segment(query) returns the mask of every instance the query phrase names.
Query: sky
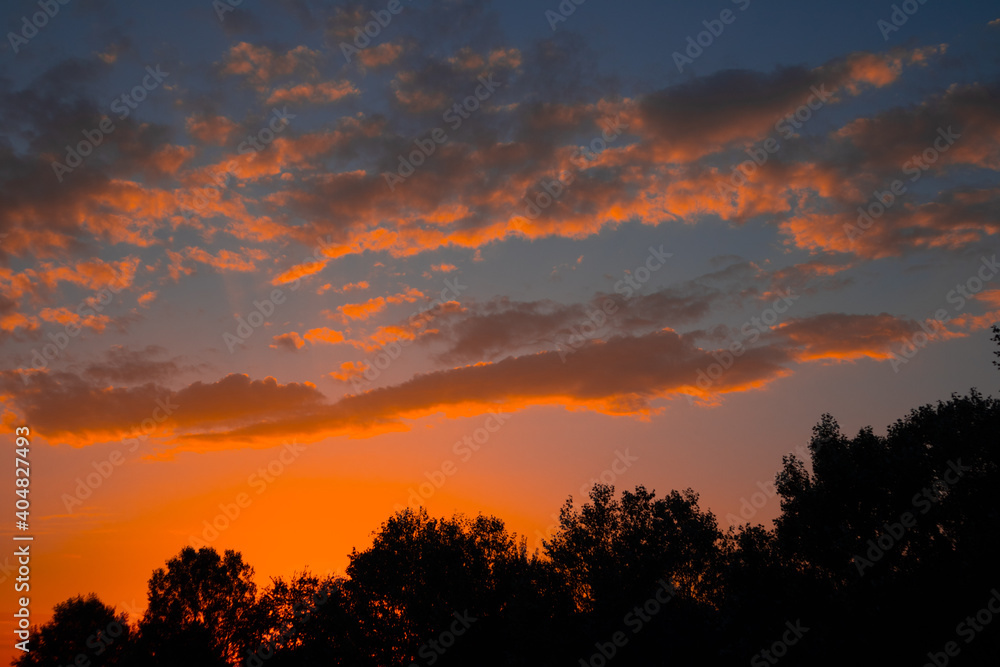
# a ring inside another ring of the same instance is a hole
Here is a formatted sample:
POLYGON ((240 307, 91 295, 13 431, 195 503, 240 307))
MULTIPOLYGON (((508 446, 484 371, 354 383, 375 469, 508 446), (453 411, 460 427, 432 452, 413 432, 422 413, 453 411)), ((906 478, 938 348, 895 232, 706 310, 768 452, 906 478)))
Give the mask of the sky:
MULTIPOLYGON (((879 433, 918 405, 997 385, 989 329, 1000 317, 1000 8, 988 2, 586 2, 207 0, 149 3, 20 0, 4 4, 0 70, 0 417, 12 447, 17 427, 30 429, 30 529, 18 531, 11 516, 0 533, 32 536, 31 620, 44 623, 56 602, 91 591, 135 618, 143 611, 148 575, 187 545, 240 550, 261 583, 304 570, 343 573, 351 548, 364 549, 383 520, 406 506, 424 505, 432 515, 494 513, 538 549, 568 497, 580 504, 595 481, 664 492, 692 487, 723 525, 769 522, 780 510, 771 485, 783 455, 803 452, 822 413, 832 413, 849 436, 870 424, 879 433)), ((12 547, 0 560, 4 630, 9 638, 15 601, 12 547)))

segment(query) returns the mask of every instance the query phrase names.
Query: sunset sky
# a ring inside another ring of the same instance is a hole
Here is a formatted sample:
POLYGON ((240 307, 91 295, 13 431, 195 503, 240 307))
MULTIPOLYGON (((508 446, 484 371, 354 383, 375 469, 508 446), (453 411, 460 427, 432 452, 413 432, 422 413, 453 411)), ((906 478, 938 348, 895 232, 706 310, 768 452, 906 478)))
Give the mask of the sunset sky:
MULTIPOLYGON (((42 623, 58 601, 91 591, 134 616, 142 611, 150 572, 187 545, 240 549, 262 583, 303 570, 343 572, 347 559, 395 509, 420 502, 434 515, 490 513, 539 547, 567 496, 582 499, 595 480, 665 491, 692 487, 723 524, 772 481, 783 455, 804 447, 822 413, 831 412, 849 435, 870 423, 879 433, 913 407, 977 387, 988 394, 998 387, 988 327, 1000 318, 1000 8, 991 2, 878 3, 671 2, 398 0, 358 3, 268 0, 131 3, 72 0, 45 17, 37 2, 5 2, 0 75, 0 413, 12 447, 15 426, 31 428, 32 611, 42 623)), ((0 555, 4 630, 10 637, 14 556, 0 555)), ((767 523, 780 509, 772 494, 744 518, 767 523)))

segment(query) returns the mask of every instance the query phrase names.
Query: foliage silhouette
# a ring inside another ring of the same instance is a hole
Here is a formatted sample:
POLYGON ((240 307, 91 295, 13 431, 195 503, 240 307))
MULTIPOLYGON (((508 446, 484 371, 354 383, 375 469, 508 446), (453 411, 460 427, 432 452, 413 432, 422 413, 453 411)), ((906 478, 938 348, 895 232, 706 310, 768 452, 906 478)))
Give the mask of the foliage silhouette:
MULTIPOLYGON (((1000 326, 996 325, 992 325, 992 331, 994 335, 991 340, 995 342, 1000 346, 1000 326)), ((993 364, 999 368, 1000 368, 1000 361, 994 360, 993 364)), ((993 352, 996 356, 1000 357, 1000 349, 993 352)))
POLYGON ((549 565, 527 554, 524 541, 508 533, 501 520, 491 517, 432 519, 422 507, 419 511, 403 510, 384 523, 369 550, 351 553, 347 574, 357 617, 379 665, 408 665, 421 659, 441 664, 509 664, 501 659, 502 647, 534 644, 536 652, 544 650, 546 636, 536 636, 536 629, 561 612, 566 615, 570 606, 549 565), (443 652, 432 642, 455 627, 455 647, 443 652), (483 646, 501 648, 480 653, 483 646))
POLYGON ((93 593, 85 597, 76 596, 56 605, 51 621, 35 631, 30 651, 13 663, 21 667, 61 667, 65 665, 78 665, 84 660, 92 667, 111 667, 126 664, 124 658, 131 639, 132 631, 125 613, 116 613, 115 609, 104 604, 93 593))
POLYGON ((495 516, 431 518, 425 509, 400 511, 383 523, 368 550, 351 552, 346 577, 319 577, 305 572, 257 591, 250 568, 236 552, 185 548, 149 579, 149 608, 135 627, 93 596, 61 602, 50 622, 35 630, 33 650, 14 661, 16 667, 70 665, 83 652, 94 665, 200 665, 401 667, 415 665, 616 665, 769 665, 780 654, 787 665, 923 664, 949 642, 960 644, 963 665, 996 664, 1000 646, 998 628, 981 627, 970 638, 960 631, 1000 587, 1000 515, 995 498, 1000 482, 1000 402, 975 392, 913 410, 878 436, 869 426, 848 438, 831 415, 823 415, 813 430, 808 461, 786 455, 775 481, 781 508, 772 528, 748 524, 722 531, 691 489, 658 496, 641 485, 617 495, 613 487, 597 484, 580 507, 566 501, 556 531, 535 554, 495 516), (122 624, 123 633, 98 657, 88 645, 112 623, 122 624), (778 645, 792 627, 803 629, 792 645, 778 645))
POLYGON ((234 664, 260 644, 264 633, 264 609, 258 604, 252 568, 243 562, 241 554, 227 550, 221 558, 214 549, 203 547, 197 551, 187 546, 163 568, 155 570, 149 582, 149 606, 139 625, 141 651, 149 655, 151 664, 176 666, 180 664, 215 665, 234 664))

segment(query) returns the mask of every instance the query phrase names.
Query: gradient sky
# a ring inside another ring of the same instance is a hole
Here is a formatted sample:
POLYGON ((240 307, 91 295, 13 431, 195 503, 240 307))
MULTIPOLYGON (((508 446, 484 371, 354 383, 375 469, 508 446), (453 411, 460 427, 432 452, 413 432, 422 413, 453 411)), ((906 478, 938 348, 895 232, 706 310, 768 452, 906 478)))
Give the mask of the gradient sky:
MULTIPOLYGON (((778 470, 782 455, 803 448, 822 412, 831 412, 850 435, 869 423, 879 432, 917 405, 996 384, 988 326, 1000 318, 1000 268, 994 266, 1000 221, 1000 10, 990 2, 914 2, 905 23, 889 2, 606 2, 548 2, 411 1, 355 3, 266 0, 135 3, 71 0, 29 38, 5 38, 0 55, 0 391, 4 429, 32 428, 33 613, 43 623, 55 602, 92 591, 134 615, 143 609, 149 573, 193 540, 242 551, 262 582, 303 569, 343 572, 351 547, 365 548, 378 525, 417 494, 432 514, 492 512, 538 547, 568 495, 580 500, 596 479, 657 490, 693 487, 724 525, 778 470), (389 179, 420 145, 434 147, 410 176, 389 179), (364 49, 350 50, 374 10, 384 19, 364 49), (229 526, 206 536, 205 521, 229 526)), ((21 0, 4 4, 4 29, 18 35, 38 4, 21 0)), ((11 578, 0 555, 5 633, 14 603, 11 578)), ((772 496, 750 518, 766 523, 779 509, 772 496)))

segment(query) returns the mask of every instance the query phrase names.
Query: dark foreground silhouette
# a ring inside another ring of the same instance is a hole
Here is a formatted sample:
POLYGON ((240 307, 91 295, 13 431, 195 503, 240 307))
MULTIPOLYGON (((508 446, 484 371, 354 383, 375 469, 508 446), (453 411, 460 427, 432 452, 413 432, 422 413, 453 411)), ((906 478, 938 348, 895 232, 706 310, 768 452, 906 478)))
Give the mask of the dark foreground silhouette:
POLYGON ((786 456, 774 483, 781 512, 772 529, 750 524, 723 530, 690 489, 658 497, 641 486, 617 496, 611 487, 597 485, 581 508, 568 501, 561 511, 559 527, 541 553, 529 555, 523 542, 494 517, 435 519, 422 510, 398 512, 381 526, 370 549, 352 552, 345 578, 320 578, 306 572, 258 591, 239 552, 186 548, 150 577, 148 611, 135 624, 94 597, 68 599, 56 607, 53 620, 35 631, 31 650, 12 664, 55 666, 338 666, 663 665, 996 665, 1000 650, 1000 520, 996 501, 1000 483, 1000 403, 975 392, 914 410, 880 438, 869 427, 847 439, 829 414, 816 426, 810 444, 811 470, 795 456, 786 456))

